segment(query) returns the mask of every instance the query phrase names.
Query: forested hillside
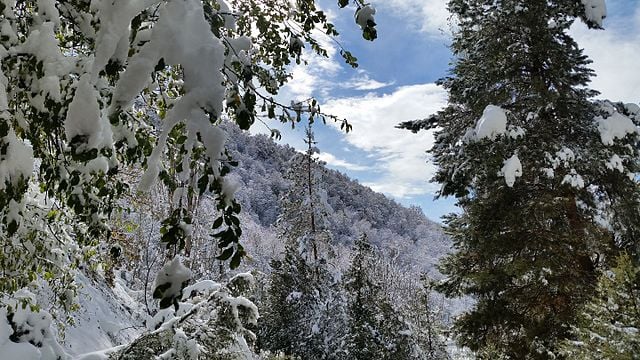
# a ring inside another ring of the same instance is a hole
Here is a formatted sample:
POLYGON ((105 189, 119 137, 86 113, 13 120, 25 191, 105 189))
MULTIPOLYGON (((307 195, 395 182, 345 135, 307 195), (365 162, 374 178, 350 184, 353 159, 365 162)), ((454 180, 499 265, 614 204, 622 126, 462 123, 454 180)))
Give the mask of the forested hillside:
MULTIPOLYGON (((299 265, 326 270, 324 283, 314 285, 316 276, 307 277, 306 283, 283 284, 277 276, 295 277, 299 267, 282 272, 282 262, 298 253, 286 250, 293 239, 282 224, 299 222, 305 227, 304 209, 287 213, 286 206, 306 207, 307 200, 287 204, 286 197, 296 190, 291 174, 298 160, 308 158, 309 153, 301 153, 264 135, 251 136, 231 123, 222 126, 227 134, 229 155, 238 164, 227 177, 239 188, 235 197, 242 207, 243 233, 240 240, 248 255, 238 269, 230 271, 220 257, 219 247, 210 240, 208 233, 219 212, 211 196, 206 193, 193 200, 194 219, 189 226, 188 253, 182 261, 189 269, 180 270, 181 265, 172 265, 177 273, 189 272, 195 284, 184 289, 184 297, 193 289, 214 295, 220 284, 247 279, 249 286, 242 293, 248 306, 253 307, 263 320, 246 327, 256 333, 257 346, 233 341, 226 346, 238 347, 242 357, 270 358, 270 353, 298 351, 271 342, 275 337, 304 346, 306 336, 318 337, 324 345, 300 356, 318 358, 329 355, 340 358, 350 358, 349 340, 353 333, 347 330, 350 322, 350 289, 361 291, 369 286, 364 300, 353 309, 358 312, 366 308, 371 318, 360 320, 381 331, 388 325, 374 318, 382 315, 398 319, 394 329, 383 338, 366 339, 393 347, 399 336, 406 338, 401 345, 406 358, 439 358, 444 357, 447 339, 443 332, 452 314, 462 311, 465 303, 445 299, 432 291, 429 281, 440 277, 434 264, 450 250, 450 242, 439 225, 427 219, 419 208, 407 208, 314 160, 315 198, 322 210, 318 212, 317 225, 325 235, 318 239, 322 261, 317 263, 309 257, 297 259, 299 265), (272 331, 282 331, 286 324, 272 325, 274 307, 285 306, 290 313, 296 299, 305 299, 304 311, 298 314, 305 325, 296 325, 295 315, 285 322, 293 327, 290 333, 274 335, 272 331), (336 309, 330 316, 316 314, 323 305, 336 309), (284 299, 273 299, 274 288, 284 292, 284 299), (349 286, 350 281, 366 281, 368 285, 349 286), (308 326, 309 335, 298 335, 301 329, 308 326), (333 324, 325 334, 318 327, 333 324), (354 270, 354 256, 362 263, 354 270)), ((157 185, 149 195, 138 194, 124 199, 121 208, 129 210, 118 213, 110 222, 114 235, 101 251, 111 254, 103 263, 81 268, 76 272, 79 311, 70 314, 59 334, 66 333, 65 340, 56 345, 55 331, 45 337, 41 352, 51 352, 63 357, 71 355, 79 359, 107 358, 108 354, 122 354, 122 343, 141 357, 136 340, 144 338, 145 329, 154 330, 167 321, 187 313, 190 299, 185 297, 176 302, 181 307, 177 312, 156 302, 154 274, 166 271, 162 260, 170 253, 162 241, 164 220, 175 205, 165 185, 157 185)), ((24 295, 38 303, 44 303, 51 292, 47 289, 24 295)), ((11 346, 11 353, 38 357, 26 347, 11 346)), ((47 320, 35 326, 52 332, 51 326, 62 322, 47 320)), ((28 330, 22 335, 27 342, 42 341, 31 337, 28 330)), ((384 354, 387 350, 370 348, 368 354, 384 354)), ((56 316, 67 316, 51 309, 56 316)))
MULTIPOLYGON (((320 175, 321 190, 328 207, 327 217, 328 227, 336 243, 347 247, 352 245, 362 233, 367 233, 371 242, 390 256, 395 256, 401 264, 435 275, 434 263, 450 250, 450 242, 443 233, 440 225, 426 218, 421 210, 416 207, 406 208, 391 199, 364 186, 335 170, 322 168, 320 175)), ((243 207, 244 212, 268 233, 281 214, 280 199, 290 186, 285 178, 285 174, 291 166, 291 161, 296 153, 294 149, 286 145, 278 144, 266 135, 248 136, 232 124, 224 128, 230 133, 229 148, 233 158, 239 162, 239 166, 231 173, 241 184, 236 197, 243 207)))

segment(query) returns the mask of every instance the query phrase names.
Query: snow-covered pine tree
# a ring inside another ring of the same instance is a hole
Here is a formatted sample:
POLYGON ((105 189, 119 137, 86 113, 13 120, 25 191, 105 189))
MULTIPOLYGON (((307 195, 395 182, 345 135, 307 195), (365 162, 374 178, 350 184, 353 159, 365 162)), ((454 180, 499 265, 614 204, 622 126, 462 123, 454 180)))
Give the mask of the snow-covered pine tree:
POLYGON ((347 293, 348 305, 348 331, 346 342, 347 358, 360 360, 371 359, 411 359, 412 352, 407 325, 400 319, 399 314, 393 307, 387 296, 382 290, 372 271, 375 263, 376 253, 364 233, 356 242, 352 262, 343 279, 347 293))
POLYGON ((638 214, 638 186, 633 174, 638 171, 638 149, 634 144, 639 138, 631 106, 603 107, 588 100, 597 93, 586 87, 593 72, 588 68, 589 60, 568 33, 568 29, 578 16, 594 27, 601 27, 604 14, 604 0, 496 1, 472 0, 451 0, 448 5, 457 22, 452 48, 456 57, 450 76, 439 81, 449 92, 449 106, 429 119, 400 125, 412 129, 439 127, 432 154, 439 168, 434 180, 442 184, 439 196, 456 196, 463 213, 446 217, 446 224, 457 251, 441 263, 441 270, 447 277, 439 288, 450 296, 471 295, 477 299, 476 306, 456 321, 455 328, 460 342, 487 358, 547 359, 556 357, 558 340, 567 338, 578 308, 592 295, 602 257, 627 235, 620 231, 612 232, 599 220, 608 219, 613 229, 628 229, 638 214), (629 214, 619 213, 623 201, 629 214))
POLYGON ((284 178, 290 182, 289 188, 280 200, 281 214, 275 225, 286 240, 296 242, 300 252, 313 264, 319 264, 320 260, 327 261, 327 255, 331 255, 331 235, 327 229, 327 214, 331 212, 331 208, 327 201, 326 191, 322 187, 322 177, 325 170, 318 162, 314 155, 318 152, 311 123, 305 130, 307 149, 304 154, 296 154, 289 162, 289 168, 284 178))
POLYGON ((320 185, 323 169, 314 157, 316 152, 314 136, 310 124, 306 131, 306 141, 308 148, 304 154, 295 154, 290 161, 290 167, 285 177, 290 183, 289 188, 284 194, 281 200, 282 213, 275 224, 285 244, 284 260, 273 262, 267 297, 260 323, 260 346, 275 353, 281 351, 288 355, 298 356, 304 359, 338 359, 342 351, 341 343, 344 330, 344 303, 336 276, 330 270, 330 264, 333 253, 330 233, 325 226, 326 216, 330 208, 326 200, 326 194, 320 185))
POLYGON ((336 299, 339 293, 332 282, 331 275, 322 267, 311 265, 307 259, 299 253, 298 248, 291 244, 285 248, 284 259, 272 261, 272 271, 269 282, 266 299, 262 305, 261 316, 259 323, 258 343, 260 348, 275 353, 281 352, 304 359, 337 359, 341 351, 341 339, 344 328, 344 315, 341 298, 336 299))
POLYGON ((591 359, 595 358, 611 360, 616 359, 636 359, 640 353, 640 269, 628 254, 623 254, 618 257, 616 266, 601 275, 597 286, 595 295, 580 312, 579 321, 572 331, 578 339, 565 341, 563 345, 563 354, 570 359, 591 359))
POLYGON ((446 350, 445 337, 444 331, 445 327, 442 321, 442 309, 439 309, 434 301, 432 289, 433 286, 432 281, 426 274, 422 274, 420 278, 420 286, 417 290, 415 296, 407 300, 408 303, 403 311, 403 316, 408 324, 410 330, 413 350, 412 357, 424 360, 444 360, 449 358, 446 350))

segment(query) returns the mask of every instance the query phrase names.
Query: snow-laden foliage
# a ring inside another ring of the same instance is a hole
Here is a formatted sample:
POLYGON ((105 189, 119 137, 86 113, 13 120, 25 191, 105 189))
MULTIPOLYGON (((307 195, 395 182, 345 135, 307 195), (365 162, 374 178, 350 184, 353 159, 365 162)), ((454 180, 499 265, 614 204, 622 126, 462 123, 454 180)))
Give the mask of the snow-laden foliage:
POLYGON ((48 312, 39 310, 34 295, 25 290, 16 293, 12 299, 3 299, 7 304, 0 308, 0 354, 6 359, 39 360, 43 359, 62 360, 67 355, 57 341, 55 334, 52 330, 52 318, 48 312))
MULTIPOLYGON (((285 178, 290 181, 290 187, 284 191, 280 201, 281 213, 275 225, 285 243, 284 255, 271 262, 269 279, 263 296, 257 298, 263 315, 259 322, 258 342, 261 349, 307 359, 403 359, 424 358, 434 344, 440 341, 434 334, 433 344, 428 344, 420 331, 434 332, 440 320, 433 317, 433 323, 421 322, 423 312, 431 310, 417 306, 409 310, 409 299, 418 292, 416 284, 411 282, 412 274, 383 258, 380 252, 374 251, 366 235, 361 235, 359 240, 349 239, 349 243, 355 242, 351 250, 352 255, 347 267, 336 255, 346 250, 337 251, 342 244, 335 241, 334 232, 341 230, 332 223, 339 208, 332 208, 329 199, 332 193, 324 190, 332 182, 330 174, 314 159, 313 136, 309 129, 307 135, 308 151, 304 154, 292 153, 291 164, 285 178), (427 323, 428 329, 417 330, 427 323)), ((377 234, 370 224, 368 228, 360 227, 365 233, 377 234)), ((380 246, 391 246, 389 239, 380 246)))
POLYGON ((604 272, 600 277, 595 295, 580 312, 578 324, 573 327, 572 331, 578 339, 565 341, 563 345, 563 355, 572 359, 635 359, 640 352, 640 339, 639 335, 640 323, 640 269, 631 257, 627 254, 623 254, 616 259, 616 265, 609 271, 604 272))
MULTIPOLYGON (((1 306, 9 306, 16 291, 48 282, 63 310, 72 310, 75 293, 74 278, 78 269, 109 277, 127 248, 117 243, 122 230, 114 221, 135 190, 149 191, 159 182, 167 189, 170 211, 161 214, 160 240, 167 253, 154 260, 159 264, 183 254, 190 255, 196 196, 210 196, 215 204, 215 219, 210 226, 219 249, 218 260, 229 260, 232 268, 238 267, 246 252, 241 245, 240 206, 234 197, 238 187, 226 177, 235 163, 225 149, 226 133, 218 126, 227 117, 245 131, 261 116, 286 122, 300 121, 303 116, 341 121, 343 129, 351 129, 347 122, 321 113, 314 100, 285 106, 273 99, 289 78, 290 63, 304 61, 303 47, 309 46, 311 52, 327 56, 320 44, 321 36, 335 37, 338 33, 314 1, 248 0, 143 0, 121 1, 95 0, 1 0, 0 7, 0 239, 2 272, 0 276, 1 306)), ((165 279, 160 276, 154 292, 164 303, 176 304, 187 277, 169 273, 179 268, 169 266, 165 279)), ((357 66, 356 59, 344 48, 341 53, 348 64, 357 66)), ((375 24, 372 17, 363 33, 368 40, 375 24)), ((357 12, 365 5, 356 0, 357 12)), ((176 331, 176 342, 184 338, 176 331)))
MULTIPOLYGON (((314 208, 318 216, 324 212, 319 224, 330 231, 335 245, 351 247, 362 233, 367 233, 370 241, 384 253, 397 254, 399 262, 408 266, 418 265, 418 271, 428 271, 431 275, 436 276, 434 265, 438 259, 449 251, 450 242, 441 231, 441 226, 425 218, 423 211, 416 207, 406 208, 385 196, 371 190, 337 171, 318 166, 318 171, 314 172, 315 183, 321 185, 317 195, 327 194, 317 197, 320 206, 314 208)), ((236 197, 253 221, 266 228, 274 224, 283 211, 282 197, 293 185, 291 181, 286 179, 294 163, 305 167, 304 158, 291 147, 278 145, 266 136, 260 135, 250 137, 240 133, 237 127, 226 127, 226 131, 230 134, 229 151, 239 164, 232 174, 241 185, 236 197)), ((293 205, 305 195, 303 182, 300 188, 290 200, 293 205)), ((308 221, 308 211, 305 216, 295 218, 291 221, 308 221)), ((269 241, 268 237, 264 239, 265 251, 269 241)), ((257 251, 250 254, 257 260, 257 251)), ((304 180, 304 176, 300 176, 299 181, 304 180)), ((322 148, 322 143, 317 145, 322 148)))
MULTIPOLYGON (((110 254, 108 259, 98 267, 84 268, 89 278, 81 274, 77 276, 80 311, 73 314, 76 326, 67 322, 66 338, 61 344, 72 359, 105 359, 126 347, 136 347, 150 343, 137 338, 145 338, 175 317, 183 315, 192 307, 188 296, 221 290, 226 282, 206 280, 230 277, 229 269, 216 258, 217 245, 209 240, 208 233, 217 211, 215 200, 205 195, 199 200, 191 231, 192 251, 190 256, 164 264, 162 260, 172 251, 165 247, 157 230, 173 203, 163 184, 157 184, 150 195, 141 194, 124 199, 131 212, 115 213, 111 220, 112 238, 104 251, 110 254), (174 306, 163 309, 152 298, 155 282, 163 284, 175 279, 175 290, 181 289, 177 313, 174 306), (185 277, 165 276, 161 268, 172 266, 183 270, 167 272, 185 277), (188 273, 184 268, 188 268, 193 279, 182 289, 181 284, 188 273)), ((438 297, 433 309, 443 307, 438 317, 427 318, 421 305, 407 304, 420 293, 417 272, 426 271, 438 276, 432 264, 448 250, 448 243, 439 226, 427 220, 418 209, 408 209, 315 162, 315 185, 321 190, 327 188, 325 200, 329 206, 322 211, 325 220, 317 222, 332 234, 338 257, 319 254, 330 261, 327 287, 318 287, 321 291, 308 291, 316 276, 291 276, 297 268, 282 266, 292 283, 283 290, 283 311, 294 314, 296 307, 308 303, 314 304, 310 311, 302 316, 309 321, 291 332, 298 335, 303 328, 315 336, 310 339, 299 339, 326 353, 341 354, 349 359, 342 344, 347 327, 345 309, 346 299, 339 276, 349 267, 350 253, 349 248, 355 240, 352 233, 366 233, 379 254, 365 275, 375 280, 388 301, 387 312, 401 318, 403 337, 410 337, 412 358, 420 358, 429 347, 418 339, 429 339, 430 328, 420 324, 437 324, 455 308, 438 297)), ((248 136, 235 127, 226 126, 231 154, 240 163, 231 176, 241 185, 236 195, 244 210, 242 241, 250 257, 240 265, 243 271, 258 269, 268 274, 255 273, 256 291, 244 295, 256 305, 263 321, 274 308, 268 307, 264 294, 269 273, 279 271, 268 266, 271 259, 278 259, 285 264, 282 241, 272 227, 275 218, 285 215, 278 200, 289 189, 294 189, 294 183, 282 177, 294 160, 304 175, 304 157, 289 147, 279 146, 266 136, 248 136)), ((153 353, 173 356, 169 346, 185 356, 189 355, 188 349, 196 349, 207 341, 203 335, 195 339, 189 329, 180 328, 166 333, 163 342, 167 347, 153 353)), ((303 212, 293 209, 287 213, 293 223, 300 222, 298 215, 303 212)), ((250 351, 255 351, 249 334, 244 332, 250 351)), ((259 335, 256 344, 261 344, 260 331, 255 331, 248 323, 244 326, 259 335)), ((256 358, 272 359, 275 355, 265 352, 256 358)), ((294 191, 303 197, 306 187, 294 191)), ((39 299, 48 299, 52 294, 40 294, 39 299)), ((250 279, 250 275, 242 274, 239 278, 250 279)), ((310 251, 304 259, 313 259, 310 251)))
POLYGON ((295 154, 291 160, 290 168, 285 177, 292 184, 279 201, 283 211, 275 224, 285 245, 283 260, 273 260, 271 264, 272 269, 259 332, 261 348, 274 352, 282 351, 286 354, 304 358, 339 358, 345 354, 345 348, 341 346, 344 336, 344 324, 345 318, 342 297, 338 284, 339 274, 335 261, 336 251, 328 225, 327 218, 332 211, 328 205, 322 183, 318 182, 323 169, 314 157, 315 149, 314 135, 309 125, 306 132, 307 151, 303 154, 295 154))
POLYGON ((185 289, 177 310, 171 309, 162 310, 155 317, 156 321, 151 323, 153 331, 140 337, 130 344, 114 351, 109 357, 115 359, 149 359, 153 358, 166 359, 199 359, 203 358, 220 359, 252 359, 255 354, 250 345, 255 340, 255 336, 249 328, 256 325, 258 314, 256 306, 244 296, 249 294, 254 283, 253 277, 249 274, 238 274, 226 284, 220 284, 209 281, 199 282, 185 289))
POLYGON ((420 279, 421 286, 415 292, 408 300, 403 312, 405 319, 412 342, 412 357, 427 360, 443 360, 451 358, 456 359, 455 354, 448 353, 446 349, 446 340, 444 333, 446 329, 441 317, 444 309, 438 306, 436 297, 434 296, 432 280, 427 276, 423 274, 420 279))
POLYGON ((484 110, 482 116, 478 120, 475 129, 475 135, 477 139, 489 138, 493 140, 499 135, 506 133, 507 119, 504 110, 499 107, 492 105, 487 105, 484 110))

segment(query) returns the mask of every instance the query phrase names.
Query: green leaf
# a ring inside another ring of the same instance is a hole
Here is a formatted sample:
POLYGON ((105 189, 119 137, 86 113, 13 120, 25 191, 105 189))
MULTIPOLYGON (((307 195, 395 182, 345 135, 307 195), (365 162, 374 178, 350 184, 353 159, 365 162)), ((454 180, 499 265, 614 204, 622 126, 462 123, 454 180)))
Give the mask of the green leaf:
POLYGON ((230 248, 225 249, 221 254, 216 257, 216 259, 223 261, 225 261, 227 260, 233 255, 234 251, 233 247, 228 247, 230 248))
POLYGON ((159 299, 163 297, 165 292, 170 288, 172 284, 170 282, 159 285, 155 288, 152 295, 154 299, 159 299))
POLYGON ((154 69, 155 72, 160 71, 164 69, 166 65, 165 64, 164 58, 161 58, 157 64, 154 69))
POLYGON ((172 297, 166 297, 168 298, 163 298, 160 300, 159 307, 161 309, 165 309, 170 307, 174 304, 174 300, 176 300, 172 297))
POLYGON ((236 251, 236 252, 231 260, 230 265, 230 267, 232 270, 238 268, 241 262, 242 257, 244 256, 244 252, 242 251, 236 251))
POLYGON ((214 222, 212 226, 215 230, 215 228, 219 228, 222 224, 224 220, 222 216, 220 217, 218 217, 214 222))

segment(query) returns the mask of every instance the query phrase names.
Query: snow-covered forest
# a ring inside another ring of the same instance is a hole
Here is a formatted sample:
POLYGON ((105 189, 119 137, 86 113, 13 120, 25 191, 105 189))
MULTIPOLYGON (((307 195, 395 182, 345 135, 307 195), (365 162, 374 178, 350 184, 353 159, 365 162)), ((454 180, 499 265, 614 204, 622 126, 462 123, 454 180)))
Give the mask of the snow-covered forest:
POLYGON ((379 37, 374 6, 361 0, 339 0, 329 12, 313 0, 0 0, 0 358, 9 360, 194 359, 635 359, 640 353, 640 271, 639 104, 600 99, 588 83, 594 75, 589 60, 568 32, 574 22, 582 22, 595 31, 604 31, 605 0, 450 0, 447 4, 451 29, 452 68, 438 82, 448 93, 447 107, 422 119, 397 119, 398 129, 435 132, 435 146, 425 149, 438 169, 432 181, 440 186, 437 196, 454 198, 459 211, 444 218, 444 225, 428 220, 419 206, 405 207, 320 162, 322 147, 314 133, 330 123, 346 133, 359 131, 346 119, 324 111, 320 99, 282 99, 295 66, 312 66, 311 56, 328 57, 335 45, 344 64, 357 69, 359 59, 341 43, 333 12, 350 12, 362 42, 375 42, 379 37), (305 129, 303 151, 274 142, 282 137, 274 123, 305 129), (271 128, 271 136, 250 134, 258 124, 271 128))

